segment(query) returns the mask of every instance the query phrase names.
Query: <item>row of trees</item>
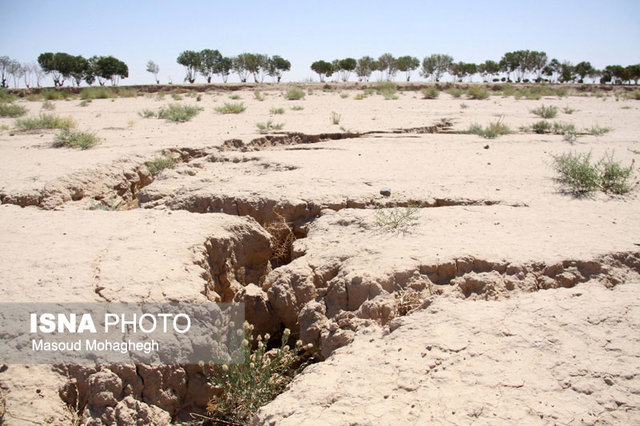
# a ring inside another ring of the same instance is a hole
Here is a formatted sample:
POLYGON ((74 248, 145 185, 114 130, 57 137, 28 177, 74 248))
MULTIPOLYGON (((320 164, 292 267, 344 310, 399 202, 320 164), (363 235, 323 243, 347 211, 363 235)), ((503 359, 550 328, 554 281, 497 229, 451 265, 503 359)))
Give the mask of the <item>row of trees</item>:
MULTIPOLYGON (((264 54, 242 53, 235 57, 225 57, 217 50, 205 49, 199 52, 188 50, 179 54, 176 61, 185 67, 186 75, 184 80, 190 83, 194 83, 199 73, 210 83, 213 75, 220 75, 225 83, 232 71, 237 74, 241 82, 246 82, 248 77, 252 75, 255 82, 263 82, 266 74, 278 82, 281 81, 283 73, 290 70, 291 66, 289 61, 277 55, 270 57, 264 54)), ((157 73, 159 69, 156 64, 151 61, 147 65, 147 71, 154 73, 157 82, 157 73)))
POLYGON ((100 85, 104 85, 107 80, 110 80, 113 85, 117 84, 121 78, 128 78, 128 68, 126 64, 120 60, 112 56, 94 56, 88 59, 81 56, 75 56, 62 52, 53 53, 48 51, 38 56, 38 62, 42 70, 46 73, 51 75, 55 86, 59 87, 63 86, 66 80, 72 80, 78 87, 84 80, 87 84, 92 85, 97 80, 100 85))
POLYGON ((633 80, 637 84, 640 77, 640 64, 623 67, 619 65, 608 66, 602 71, 595 69, 589 62, 584 61, 574 65, 567 61, 561 62, 556 59, 549 60, 545 52, 525 50, 506 52, 499 62, 488 60, 481 64, 457 62, 451 56, 444 54, 434 54, 424 58, 421 63, 416 57, 408 56, 395 57, 388 52, 375 59, 367 55, 359 59, 349 58, 330 61, 321 60, 311 63, 311 70, 318 74, 321 81, 333 75, 346 82, 354 71, 359 81, 368 81, 373 72, 379 72, 379 80, 392 80, 398 72, 404 73, 406 81, 410 81, 413 72, 417 70, 425 78, 438 82, 446 74, 451 75, 455 81, 462 81, 466 78, 472 79, 474 75, 480 75, 484 81, 509 81, 526 82, 530 81, 571 82, 584 82, 587 77, 595 80, 599 76, 601 83, 614 83, 619 84, 628 83, 633 80), (497 77, 503 75, 502 79, 497 77))
POLYGON ((41 82, 45 75, 45 73, 36 62, 26 63, 22 63, 7 56, 0 56, 0 87, 6 88, 9 87, 9 78, 11 77, 13 81, 14 87, 18 87, 22 81, 27 89, 35 83, 40 88, 41 82))

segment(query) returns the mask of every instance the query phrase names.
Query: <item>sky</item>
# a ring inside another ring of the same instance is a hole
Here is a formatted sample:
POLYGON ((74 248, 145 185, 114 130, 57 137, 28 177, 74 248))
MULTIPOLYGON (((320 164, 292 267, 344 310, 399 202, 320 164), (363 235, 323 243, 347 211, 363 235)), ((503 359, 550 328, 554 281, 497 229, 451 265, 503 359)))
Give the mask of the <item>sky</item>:
MULTIPOLYGON (((226 57, 245 52, 279 55, 291 61, 292 70, 284 75, 283 81, 302 81, 318 77, 309 68, 313 61, 369 55, 375 58, 388 51, 395 56, 411 55, 421 59, 433 53, 448 53, 457 61, 480 63, 488 59, 499 60, 505 52, 524 49, 546 51, 549 57, 573 62, 590 61, 597 69, 612 64, 628 65, 640 63, 640 0, 580 1, 536 0, 493 1, 489 0, 407 1, 312 0, 220 1, 115 0, 101 1, 79 0, 0 0, 0 56, 8 56, 21 62, 34 62, 42 52, 61 52, 88 57, 95 55, 113 55, 129 65, 129 77, 120 84, 149 84, 154 82, 152 75, 145 71, 147 61, 152 60, 160 66, 160 83, 182 83, 185 69, 176 62, 177 55, 184 50, 218 49, 226 57)), ((417 71, 411 80, 420 80, 417 71)))

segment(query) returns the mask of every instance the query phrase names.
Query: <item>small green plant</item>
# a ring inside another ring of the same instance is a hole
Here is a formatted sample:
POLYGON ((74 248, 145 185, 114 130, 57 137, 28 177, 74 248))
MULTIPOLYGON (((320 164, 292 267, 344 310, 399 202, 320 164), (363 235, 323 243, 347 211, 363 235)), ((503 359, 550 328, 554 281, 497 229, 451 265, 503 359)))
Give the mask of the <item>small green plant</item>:
POLYGON ((629 99, 640 100, 640 90, 636 90, 629 93, 625 93, 624 97, 627 99, 629 99))
POLYGON ((465 103, 461 103, 460 106, 461 109, 467 109, 468 107, 469 106, 465 103))
POLYGON ((263 95, 259 90, 255 90, 254 92, 254 96, 256 100, 261 101, 261 102, 265 100, 264 96, 263 95))
POLYGON ((257 127, 260 133, 268 133, 273 130, 280 130, 284 127, 284 123, 275 123, 271 121, 273 120, 268 120, 267 122, 261 123, 256 123, 256 127, 257 127))
POLYGON ((472 124, 469 128, 465 133, 478 135, 484 138, 493 139, 501 135, 504 135, 512 133, 511 129, 506 125, 502 123, 502 116, 498 120, 490 124, 484 128, 480 125, 476 123, 472 124))
POLYGON ((632 109, 632 107, 627 105, 625 106, 623 106, 619 109, 628 110, 632 109))
POLYGON ((626 168, 613 159, 613 153, 606 152, 601 160, 596 163, 591 163, 591 153, 586 154, 569 152, 564 154, 553 156, 555 170, 558 176, 553 180, 569 192, 579 195, 599 190, 608 193, 622 195, 631 191, 638 184, 631 182, 633 178, 635 160, 626 168))
POLYGON ((149 109, 145 109, 143 110, 138 112, 138 115, 143 118, 152 118, 156 117, 156 113, 153 111, 149 109))
POLYGON ((564 123, 554 122, 553 124, 552 131, 554 134, 558 134, 563 135, 567 133, 576 133, 576 129, 574 124, 568 123, 564 123))
POLYGON ((241 99, 241 96, 238 94, 233 94, 229 96, 229 99, 233 100, 237 100, 241 99))
POLYGON ((551 133, 552 129, 552 124, 546 120, 542 120, 535 123, 531 125, 531 130, 536 133, 539 134, 551 133))
POLYGON ((557 107, 553 106, 545 106, 543 103, 541 106, 530 111, 533 114, 546 119, 553 118, 557 115, 558 109, 557 107))
POLYGON ((200 94, 199 93, 196 97, 196 102, 201 102, 202 100, 202 95, 200 94))
POLYGON ((362 100, 366 98, 367 96, 367 95, 363 93, 359 93, 354 96, 355 101, 356 100, 362 100))
POLYGON ((223 106, 215 108, 215 112, 216 111, 221 114, 238 114, 243 112, 246 110, 246 106, 242 103, 227 103, 225 102, 223 106))
POLYGON ((280 115, 285 113, 285 109, 283 108, 271 108, 270 111, 270 113, 276 115, 280 115))
POLYGON ((128 98, 140 96, 142 95, 135 90, 130 88, 122 87, 121 87, 117 89, 117 96, 119 97, 128 98))
POLYGON ((156 116, 160 119, 165 119, 169 121, 181 122, 185 122, 196 116, 203 108, 196 106, 183 105, 175 104, 170 104, 165 107, 160 108, 156 116))
POLYGON ((348 93, 344 92, 342 93, 340 93, 340 97, 343 99, 345 99, 349 97, 348 93))
POLYGON ((488 90, 480 87, 475 86, 471 87, 467 90, 467 95, 469 99, 478 100, 483 100, 488 99, 490 94, 488 90))
POLYGON ((15 118, 20 117, 26 114, 28 110, 24 106, 20 105, 13 104, 7 103, 0 103, 0 117, 6 117, 15 118))
POLYGON ((577 111, 576 109, 573 109, 568 106, 565 106, 563 109, 563 113, 570 115, 577 111))
POLYGON ((599 125, 595 125, 590 128, 586 129, 585 128, 585 132, 590 135, 597 136, 601 136, 611 131, 611 129, 607 127, 600 127, 599 125))
POLYGON ((152 160, 145 163, 149 172, 153 176, 155 176, 165 169, 169 169, 174 167, 178 162, 178 160, 174 158, 169 156, 163 157, 157 157, 152 160))
POLYGON ((70 129, 63 129, 56 137, 52 146, 58 148, 62 147, 77 148, 84 150, 91 148, 99 142, 99 138, 94 134, 86 132, 69 130, 70 129))
POLYGON ((173 100, 178 101, 183 100, 183 97, 179 94, 175 93, 171 93, 171 96, 173 100))
POLYGON ((164 100, 165 96, 165 93, 161 92, 158 92, 155 97, 157 101, 161 101, 164 100))
POLYGON ((101 99, 113 98, 117 97, 116 91, 106 87, 100 86, 98 87, 88 87, 83 89, 80 93, 80 98, 84 100, 101 99))
POLYGON ((302 90, 298 88, 291 88, 293 89, 288 89, 284 96, 287 100, 300 100, 304 98, 306 93, 302 90))
POLYGON ((392 82, 378 82, 375 86, 377 94, 383 96, 385 100, 394 100, 398 99, 397 92, 397 85, 392 82))
POLYGON ((300 105, 295 105, 291 107, 291 110, 296 111, 300 111, 304 110, 304 107, 300 105))
POLYGON ((42 113, 36 118, 25 118, 16 120, 15 124, 16 128, 23 130, 53 129, 67 129, 75 127, 75 121, 70 117, 60 117, 53 114, 48 114, 42 113))
POLYGON ((5 131, 10 129, 10 127, 6 125, 0 125, 0 130, 5 131))
POLYGON ((0 103, 6 102, 7 103, 12 102, 16 99, 15 96, 12 95, 8 93, 8 91, 4 88, 0 88, 0 103))
POLYGON ((510 84, 504 84, 502 87, 502 95, 505 97, 513 96, 516 94, 516 90, 515 87, 510 84))
POLYGON ((340 124, 341 120, 341 115, 335 112, 332 112, 330 118, 331 123, 335 125, 336 125, 340 124))
POLYGON ((392 208, 385 208, 377 207, 375 214, 376 223, 379 227, 394 230, 403 230, 415 224, 419 218, 420 206, 416 205, 409 205, 403 208, 396 206, 392 208))
POLYGON ((46 100, 48 101, 44 101, 41 107, 43 109, 48 111, 52 111, 56 109, 55 104, 54 104, 50 101, 46 100))
POLYGON ((440 92, 434 87, 427 87, 429 88, 424 88, 421 90, 423 97, 423 99, 434 99, 438 98, 440 92))
POLYGON ((365 97, 373 95, 376 91, 375 89, 371 88, 366 88, 363 90, 363 94, 365 97))
POLYGON ((228 424, 248 424, 258 409, 272 401, 278 394, 282 393, 287 386, 301 370, 314 360, 313 344, 304 345, 299 339, 292 348, 288 343, 290 332, 288 328, 283 331, 279 347, 269 350, 267 344, 271 338, 269 334, 253 336, 253 326, 245 323, 244 331, 243 350, 244 363, 203 366, 203 372, 209 381, 221 390, 220 394, 215 397, 208 403, 207 410, 211 416, 228 424))
POLYGON ((87 107, 91 102, 91 100, 85 99, 87 100, 82 100, 78 105, 78 106, 83 107, 87 107))

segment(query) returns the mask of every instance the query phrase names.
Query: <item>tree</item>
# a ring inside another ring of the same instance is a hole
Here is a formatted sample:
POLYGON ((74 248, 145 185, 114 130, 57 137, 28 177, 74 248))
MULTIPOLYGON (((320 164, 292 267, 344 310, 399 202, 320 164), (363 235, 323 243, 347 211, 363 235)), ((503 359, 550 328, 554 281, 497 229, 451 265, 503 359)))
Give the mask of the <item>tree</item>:
POLYGON ((184 66, 186 70, 186 74, 184 80, 192 84, 196 81, 196 73, 200 68, 201 60, 200 55, 198 52, 187 50, 179 54, 177 58, 177 63, 184 66))
POLYGON ((364 56, 357 60, 355 71, 359 81, 368 81, 373 70, 372 65, 374 61, 370 56, 364 56))
POLYGON ((272 77, 272 78, 276 78, 278 83, 279 83, 284 72, 289 71, 291 67, 291 63, 287 60, 277 55, 272 56, 274 57, 269 58, 268 65, 268 75, 272 77))
POLYGON ((39 87, 39 82, 38 73, 40 69, 37 63, 32 62, 30 63, 26 63, 22 65, 23 71, 24 69, 23 80, 26 88, 31 88, 32 84, 35 77, 39 87))
POLYGON ((112 56, 99 56, 95 62, 95 74, 98 78, 101 85, 103 85, 105 80, 111 80, 112 85, 117 85, 120 78, 128 78, 128 68, 125 63, 112 56))
POLYGON ((245 83, 249 74, 248 65, 251 61, 251 54, 245 53, 243 53, 234 58, 233 59, 233 70, 237 73, 239 78, 241 82, 245 83))
POLYGON ((219 72, 219 64, 222 56, 218 50, 204 49, 199 54, 200 62, 199 60, 198 72, 206 79, 207 83, 211 83, 212 76, 219 72))
POLYGON ((391 53, 385 53, 379 57, 377 61, 378 63, 378 69, 381 73, 386 72, 386 80, 390 81, 397 72, 398 70, 396 60, 391 53))
POLYGON ((154 61, 150 60, 147 63, 146 67, 146 71, 153 74, 156 84, 159 84, 158 74, 159 72, 159 67, 154 61))
POLYGON ((557 81, 561 66, 560 62, 556 59, 554 57, 547 65, 543 70, 542 74, 550 78, 553 82, 557 81))
POLYGON ((73 56, 72 68, 70 74, 76 84, 76 86, 80 86, 80 84, 87 74, 88 69, 89 67, 89 63, 86 59, 81 56, 73 56))
POLYGON ((420 62, 416 57, 408 56, 404 56, 397 58, 396 63, 398 70, 405 73, 407 83, 409 80, 410 82, 411 73, 415 70, 420 66, 420 62))
POLYGON ((574 81, 576 78, 576 73, 575 68, 569 61, 565 61, 560 65, 559 74, 559 81, 563 83, 574 81))
POLYGON ((44 72, 52 75, 54 86, 63 86, 65 80, 69 78, 74 68, 75 61, 74 57, 66 53, 60 52, 55 53, 47 52, 38 56, 38 62, 44 72))
POLYGON ((530 71, 534 73, 536 81, 540 81, 543 71, 548 63, 548 58, 546 52, 542 51, 532 51, 528 57, 527 66, 528 71, 530 71))
POLYGON ((94 55, 87 60, 88 64, 84 77, 85 82, 89 85, 92 85, 95 81, 97 77, 101 86, 105 83, 98 76, 98 67, 97 63, 100 57, 94 55))
POLYGON ((324 82, 324 77, 330 77, 334 71, 332 64, 323 60, 319 60, 311 64, 311 69, 318 74, 321 82, 324 82))
POLYGON ((578 83, 583 83, 586 76, 591 77, 595 75, 596 71, 594 67, 587 61, 583 61, 575 65, 575 72, 580 78, 578 83))
POLYGON ((500 71, 500 67, 498 63, 492 60, 487 60, 482 64, 478 65, 478 71, 481 75, 484 81, 488 81, 494 78, 500 71))
POLYGON ((9 65, 7 70, 10 75, 12 76, 14 84, 14 87, 18 87, 20 80, 23 76, 25 71, 24 70, 21 64, 16 60, 12 60, 9 65))
POLYGON ((462 80, 468 76, 472 76, 477 73, 477 65, 473 63, 467 63, 460 61, 460 62, 452 64, 450 68, 450 73, 454 76, 454 80, 462 80))
POLYGON ((449 71, 450 67, 453 62, 453 58, 451 56, 444 54, 433 54, 428 57, 424 58, 422 63, 421 74, 426 78, 431 77, 432 80, 438 82, 445 73, 449 71))
POLYGON ((353 58, 346 58, 338 61, 338 63, 342 81, 346 82, 349 78, 352 71, 354 71, 357 65, 357 61, 353 58))
POLYGON ((1 85, 0 87, 4 88, 8 87, 7 81, 8 69, 8 68, 12 61, 10 57, 6 56, 1 56, 0 59, 0 73, 1 85))
POLYGON ((230 74, 230 73, 233 68, 233 59, 228 57, 224 57, 220 60, 218 73, 220 74, 222 78, 224 83, 226 83, 230 74))
POLYGON ((627 67, 630 80, 634 80, 634 84, 638 86, 638 82, 640 79, 640 64, 634 64, 636 65, 631 65, 627 67))

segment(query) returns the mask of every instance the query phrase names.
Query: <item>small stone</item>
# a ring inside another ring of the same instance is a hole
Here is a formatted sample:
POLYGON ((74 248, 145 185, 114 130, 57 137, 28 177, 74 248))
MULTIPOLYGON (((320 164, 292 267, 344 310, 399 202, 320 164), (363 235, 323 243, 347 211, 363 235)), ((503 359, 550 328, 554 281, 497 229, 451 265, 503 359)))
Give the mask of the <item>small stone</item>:
POLYGON ((484 149, 489 149, 490 146, 488 144, 484 146, 484 149))
POLYGON ((391 194, 391 189, 387 187, 385 187, 380 190, 380 194, 386 197, 390 196, 391 194))

